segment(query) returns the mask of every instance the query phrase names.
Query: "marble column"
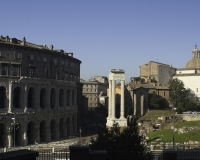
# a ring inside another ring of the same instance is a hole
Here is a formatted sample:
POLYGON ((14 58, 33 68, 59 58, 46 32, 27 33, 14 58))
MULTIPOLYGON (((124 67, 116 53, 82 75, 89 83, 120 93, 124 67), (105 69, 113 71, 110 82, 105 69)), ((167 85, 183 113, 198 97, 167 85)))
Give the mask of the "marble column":
POLYGON ((12 126, 8 126, 7 128, 6 126, 6 129, 4 133, 4 142, 5 146, 9 148, 13 146, 13 142, 12 139, 13 141, 12 130, 12 126))
POLYGON ((124 119, 124 84, 125 84, 124 80, 121 80, 121 103, 120 107, 121 105, 120 112, 120 119, 124 119))
POLYGON ((108 114, 108 118, 111 118, 112 106, 112 80, 109 80, 109 101, 108 114))
POLYGON ((113 119, 117 118, 115 116, 115 80, 112 80, 112 119, 113 119))

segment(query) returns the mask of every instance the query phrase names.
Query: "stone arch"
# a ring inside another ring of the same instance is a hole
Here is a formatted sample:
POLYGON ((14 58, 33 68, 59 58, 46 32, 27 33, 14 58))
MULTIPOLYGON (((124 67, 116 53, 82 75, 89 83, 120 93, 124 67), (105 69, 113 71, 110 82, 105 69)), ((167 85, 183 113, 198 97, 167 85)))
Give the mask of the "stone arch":
POLYGON ((48 134, 47 129, 47 125, 45 120, 44 120, 40 122, 40 142, 47 142, 47 136, 48 134))
POLYGON ((51 140, 56 140, 56 131, 57 133, 56 127, 57 129, 56 121, 54 118, 51 122, 50 127, 51 136, 51 140))
POLYGON ((13 101, 13 107, 16 108, 20 108, 22 106, 21 103, 21 88, 20 87, 16 87, 14 90, 13 101))
POLYGON ((30 89, 29 87, 28 94, 28 95, 27 99, 28 97, 27 102, 28 106, 27 104, 28 108, 34 108, 35 106, 35 92, 33 87, 31 87, 30 89))
POLYGON ((59 94, 59 106, 62 107, 64 106, 64 90, 62 89, 60 89, 59 94))
POLYGON ((65 134, 65 128, 64 130, 65 125, 64 118, 60 118, 59 129, 59 134, 60 132, 59 137, 60 138, 64 138, 65 134))
POLYGON ((1 148, 5 147, 4 140, 4 139, 5 135, 4 137, 5 131, 5 125, 1 123, 0 124, 0 148, 1 148))
POLYGON ((30 144, 34 144, 35 140, 35 125, 33 121, 30 121, 27 126, 27 143, 30 144))
POLYGON ((0 108, 5 108, 6 106, 6 88, 2 86, 0 88, 0 108))
POLYGON ((66 121, 67 127, 66 125, 67 131, 67 136, 71 135, 70 134, 70 118, 68 117, 66 121))
POLYGON ((71 90, 67 89, 67 106, 70 106, 70 91, 71 90))
POLYGON ((44 88, 42 88, 40 92, 40 108, 45 109, 46 105, 47 97, 46 89, 44 88))
POLYGON ((51 110, 52 108, 53 110, 56 106, 56 91, 53 87, 51 90, 50 101, 51 110))
POLYGON ((75 93, 73 88, 72 93, 72 106, 74 106, 74 97, 75 97, 74 93, 75 93))

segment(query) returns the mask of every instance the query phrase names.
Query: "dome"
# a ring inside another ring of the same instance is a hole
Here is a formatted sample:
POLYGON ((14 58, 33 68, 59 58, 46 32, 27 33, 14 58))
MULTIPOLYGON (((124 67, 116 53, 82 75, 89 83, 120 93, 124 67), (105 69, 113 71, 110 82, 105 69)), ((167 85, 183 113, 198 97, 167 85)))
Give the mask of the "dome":
POLYGON ((186 67, 187 68, 200 68, 200 58, 193 58, 195 59, 191 59, 191 60, 187 62, 186 67))

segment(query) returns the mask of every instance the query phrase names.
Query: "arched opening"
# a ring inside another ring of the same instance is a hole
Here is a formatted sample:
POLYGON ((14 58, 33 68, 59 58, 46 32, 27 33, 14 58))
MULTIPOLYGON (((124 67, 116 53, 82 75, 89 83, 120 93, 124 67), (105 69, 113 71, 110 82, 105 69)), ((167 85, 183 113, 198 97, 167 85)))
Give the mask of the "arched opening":
POLYGON ((35 104, 35 95, 34 88, 30 88, 28 92, 28 108, 34 108, 35 104))
POLYGON ((60 135, 59 133, 59 138, 64 138, 64 133, 65 135, 64 130, 64 126, 65 128, 64 123, 64 119, 62 117, 60 120, 59 127, 59 131, 60 135))
POLYGON ((48 140, 46 139, 48 132, 47 134, 46 127, 46 122, 43 120, 40 124, 40 142, 45 142, 48 140))
POLYGON ((1 124, 0 122, 0 148, 1 148, 5 147, 4 140, 4 136, 5 130, 4 132, 5 128, 4 124, 1 124))
POLYGON ((71 90, 67 89, 67 106, 70 106, 70 91, 71 90))
POLYGON ((28 123, 27 137, 28 143, 29 144, 34 144, 35 140, 35 128, 34 130, 35 126, 34 128, 34 121, 33 123, 32 121, 28 123))
POLYGON ((54 109, 56 106, 56 92, 54 88, 51 89, 50 103, 51 109, 54 109))
POLYGON ((70 134, 70 118, 68 117, 66 122, 67 126, 66 125, 67 129, 67 136, 71 135, 70 134))
POLYGON ((6 106, 6 102, 5 104, 6 100, 6 88, 4 87, 0 87, 0 108, 5 108, 6 106))
POLYGON ((46 92, 45 88, 42 88, 40 92, 40 108, 45 109, 46 103, 46 92))
POLYGON ((74 90, 72 90, 72 106, 74 106, 74 90))
POLYGON ((21 102, 20 104, 21 98, 21 89, 18 87, 17 86, 14 90, 13 104, 13 107, 16 108, 20 108, 21 102))
POLYGON ((62 89, 60 89, 59 94, 59 106, 62 107, 64 106, 64 90, 62 89))
POLYGON ((56 140, 56 120, 54 118, 51 122, 50 131, 51 129, 51 140, 56 140))

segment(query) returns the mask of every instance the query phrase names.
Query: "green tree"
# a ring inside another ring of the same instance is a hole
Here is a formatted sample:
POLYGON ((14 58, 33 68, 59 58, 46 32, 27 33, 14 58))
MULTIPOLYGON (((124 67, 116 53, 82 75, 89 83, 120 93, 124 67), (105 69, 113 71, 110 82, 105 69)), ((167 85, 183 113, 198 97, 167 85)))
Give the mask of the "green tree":
POLYGON ((120 128, 116 122, 110 129, 106 128, 99 130, 96 139, 92 138, 91 141, 90 148, 93 150, 106 150, 108 155, 107 157, 108 159, 112 159, 114 158, 116 160, 121 159, 125 160, 128 159, 132 159, 134 158, 144 160, 151 160, 152 157, 150 152, 148 152, 146 147, 144 143, 144 137, 138 134, 138 129, 136 125, 136 124, 127 127, 121 131, 120 132, 120 128), (137 154, 137 158, 135 157, 137 154))
POLYGON ((176 106, 177 104, 178 103, 184 100, 185 99, 187 99, 189 94, 188 90, 185 89, 184 83, 180 80, 176 78, 174 79, 170 79, 168 85, 169 83, 169 95, 170 101, 175 103, 176 106))
POLYGON ((159 109, 164 108, 165 104, 164 103, 164 99, 161 97, 155 94, 157 93, 153 92, 150 99, 150 105, 152 108, 159 109))

